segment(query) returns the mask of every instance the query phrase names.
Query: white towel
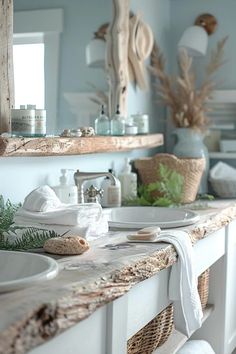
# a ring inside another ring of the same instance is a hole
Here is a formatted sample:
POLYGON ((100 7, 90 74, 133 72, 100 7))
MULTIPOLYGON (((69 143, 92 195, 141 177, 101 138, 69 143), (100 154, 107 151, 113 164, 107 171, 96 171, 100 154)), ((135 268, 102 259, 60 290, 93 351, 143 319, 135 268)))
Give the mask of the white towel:
POLYGON ((178 354, 215 354, 214 350, 212 348, 208 342, 203 340, 188 340, 184 345, 177 353, 178 354))
POLYGON ((49 185, 45 185, 38 188, 37 188, 28 194, 25 198, 22 206, 25 210, 37 212, 45 212, 51 210, 53 210, 61 206, 62 204, 60 200, 57 196, 53 189, 48 186, 49 185))
POLYGON ((172 266, 169 282, 169 296, 170 300, 174 301, 174 306, 175 310, 181 318, 175 324, 177 329, 189 337, 192 332, 201 327, 203 314, 197 286, 197 278, 194 270, 192 245, 189 237, 187 233, 181 230, 171 230, 162 232, 158 237, 158 241, 161 241, 172 244, 175 248, 178 255, 178 262, 172 266))
POLYGON ((60 236, 66 235, 69 236, 79 236, 83 237, 88 240, 92 240, 107 233, 108 231, 108 222, 103 216, 98 222, 90 223, 92 224, 82 227, 77 226, 55 225, 50 225, 35 223, 30 223, 32 224, 27 223, 15 224, 11 225, 15 228, 15 232, 12 232, 5 235, 10 243, 14 243, 16 240, 20 240, 25 230, 21 227, 28 228, 32 228, 30 227, 36 228, 42 230, 52 231, 56 232, 60 236))
POLYGON ((236 177, 236 169, 228 164, 221 161, 218 161, 210 170, 209 175, 210 181, 212 178, 213 182, 215 180, 226 180, 235 181, 236 177))
POLYGON ((62 206, 54 210, 49 211, 45 212, 40 212, 28 211, 23 208, 18 209, 16 213, 13 222, 19 225, 23 223, 27 223, 29 224, 36 223, 52 225, 65 225, 85 227, 94 222, 98 222, 102 214, 102 209, 99 203, 85 203, 83 204, 74 204, 76 205, 66 204, 67 205, 62 204, 62 206))

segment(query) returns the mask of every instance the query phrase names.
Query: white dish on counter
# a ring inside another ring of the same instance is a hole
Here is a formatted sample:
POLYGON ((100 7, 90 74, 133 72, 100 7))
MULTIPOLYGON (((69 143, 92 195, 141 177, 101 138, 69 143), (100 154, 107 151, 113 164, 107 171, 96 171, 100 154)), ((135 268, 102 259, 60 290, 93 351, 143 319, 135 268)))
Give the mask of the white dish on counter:
POLYGON ((199 220, 199 216, 196 212, 186 209, 171 208, 159 207, 137 206, 131 207, 123 207, 110 209, 110 211, 108 214, 108 222, 109 226, 114 228, 131 229, 138 229, 151 226, 157 226, 164 229, 171 228, 180 227, 189 225, 193 224, 199 220))
POLYGON ((57 262, 53 259, 46 256, 31 253, 0 250, 0 293, 7 292, 30 286, 35 285, 36 283, 54 278, 58 273, 59 266, 57 262))

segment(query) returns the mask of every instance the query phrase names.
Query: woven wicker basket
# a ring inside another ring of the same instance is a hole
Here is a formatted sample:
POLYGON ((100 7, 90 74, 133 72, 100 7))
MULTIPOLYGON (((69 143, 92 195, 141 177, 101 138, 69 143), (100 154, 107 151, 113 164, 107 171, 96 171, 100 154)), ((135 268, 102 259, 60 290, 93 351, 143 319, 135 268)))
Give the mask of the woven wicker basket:
POLYGON ((173 305, 171 304, 166 308, 157 316, 152 320, 144 327, 128 340, 127 347, 127 354, 151 354, 155 349, 163 344, 167 340, 171 333, 173 329, 173 305))
POLYGON ((215 192, 218 197, 225 198, 235 198, 236 196, 236 180, 217 179, 210 178, 210 183, 214 192, 215 192))
POLYGON ((160 178, 158 171, 159 171, 159 165, 162 164, 182 175, 184 178, 184 183, 183 194, 181 202, 184 203, 190 203, 195 200, 205 165, 205 158, 179 158, 174 155, 161 153, 151 157, 135 160, 134 165, 137 170, 142 183, 144 184, 148 184, 159 180, 160 178))
POLYGON ((203 309, 205 308, 208 302, 209 288, 209 269, 206 269, 198 278, 198 290, 201 302, 202 308, 203 309))
MULTIPOLYGON (((174 326, 174 322, 173 305, 171 304, 166 308, 152 320, 144 327, 128 340, 127 345, 127 354, 151 354, 158 347, 165 343, 171 334, 173 330, 174 326)), ((208 299, 209 277, 209 269, 201 274, 198 278, 198 290, 203 310, 206 307, 208 299)))

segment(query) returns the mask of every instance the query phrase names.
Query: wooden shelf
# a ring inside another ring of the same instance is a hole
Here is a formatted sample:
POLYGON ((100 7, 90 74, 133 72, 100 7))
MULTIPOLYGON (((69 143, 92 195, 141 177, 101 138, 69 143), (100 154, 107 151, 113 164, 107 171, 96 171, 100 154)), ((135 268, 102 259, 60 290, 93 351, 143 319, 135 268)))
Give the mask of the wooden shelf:
MULTIPOLYGON (((154 354, 175 354, 184 344, 188 339, 188 337, 176 330, 175 329, 169 338, 161 347, 157 348, 154 354)), ((203 324, 213 311, 214 307, 213 305, 207 305, 203 312, 203 318, 202 322, 203 324)))
POLYGON ((4 157, 17 156, 51 156, 76 155, 97 153, 118 152, 127 151, 137 149, 151 148, 163 145, 163 134, 147 134, 149 135, 125 136, 121 137, 115 136, 99 136, 74 138, 54 137, 32 138, 4 138, 0 137, 0 156, 4 157))
POLYGON ((235 159, 236 157, 236 152, 209 152, 209 157, 212 159, 235 159))

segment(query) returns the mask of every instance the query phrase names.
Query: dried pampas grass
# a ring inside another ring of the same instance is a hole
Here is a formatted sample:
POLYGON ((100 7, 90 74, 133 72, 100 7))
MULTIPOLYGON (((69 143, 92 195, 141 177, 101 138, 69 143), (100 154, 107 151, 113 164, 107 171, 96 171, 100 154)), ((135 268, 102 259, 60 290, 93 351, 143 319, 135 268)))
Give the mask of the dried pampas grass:
POLYGON ((151 65, 149 68, 151 73, 156 80, 154 84, 157 95, 162 103, 171 109, 172 117, 174 123, 176 127, 187 127, 203 131, 207 129, 208 122, 207 113, 209 110, 207 107, 207 102, 216 86, 214 81, 212 80, 212 76, 224 63, 224 47, 228 37, 225 37, 217 43, 216 49, 212 51, 210 61, 206 68, 206 73, 204 81, 198 89, 196 86, 196 79, 192 64, 192 58, 189 57, 186 50, 182 50, 179 55, 179 59, 178 63, 179 67, 179 75, 176 77, 172 77, 165 72, 165 59, 157 44, 155 42, 151 57, 151 65))

